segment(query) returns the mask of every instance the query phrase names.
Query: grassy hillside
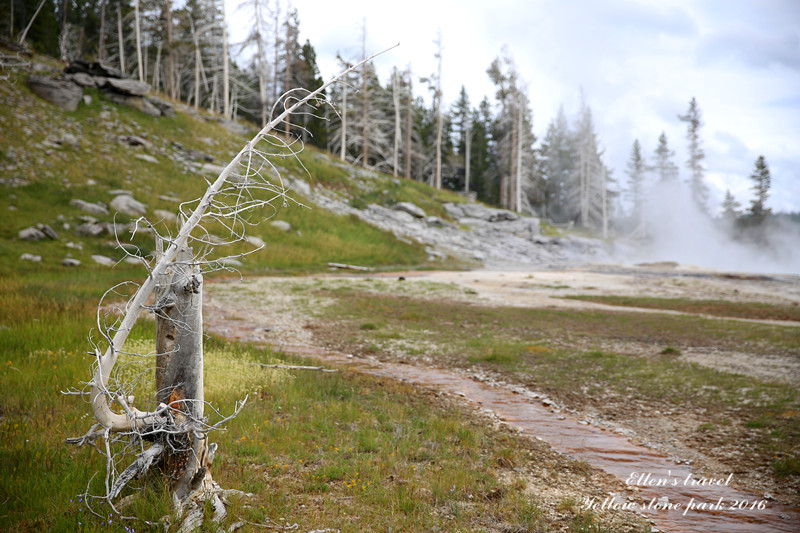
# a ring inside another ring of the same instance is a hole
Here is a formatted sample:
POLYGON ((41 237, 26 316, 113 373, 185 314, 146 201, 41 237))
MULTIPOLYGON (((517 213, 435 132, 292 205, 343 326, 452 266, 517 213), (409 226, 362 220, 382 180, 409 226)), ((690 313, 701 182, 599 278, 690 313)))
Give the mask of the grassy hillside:
MULTIPOLYGON (((206 186, 204 178, 215 179, 215 171, 195 172, 191 163, 175 159, 187 150, 198 150, 214 157, 214 165, 225 165, 250 137, 230 131, 218 118, 180 106, 177 118, 153 118, 131 108, 111 104, 99 90, 86 89, 91 102, 70 113, 59 109, 33 95, 26 84, 24 72, 11 72, 9 80, 0 83, 0 170, 3 181, 0 208, 0 267, 5 271, 62 271, 61 260, 68 254, 84 263, 80 268, 99 270, 90 257, 99 253, 119 260, 123 254, 110 243, 112 236, 82 237, 75 232, 86 213, 70 205, 71 199, 107 203, 115 197, 109 191, 126 190, 147 206, 149 221, 159 222, 154 210, 176 213, 179 203, 200 197, 206 186), (47 224, 60 234, 58 239, 27 243, 16 238, 19 230, 37 223, 47 224), (24 253, 42 256, 42 263, 32 265, 17 260, 24 253), (124 139, 127 135, 146 139, 146 146, 130 146, 124 139)), ((278 270, 306 271, 323 270, 328 262, 347 263, 383 268, 394 267, 411 268, 426 267, 427 255, 419 245, 405 243, 352 217, 337 216, 322 209, 307 209, 293 205, 275 210, 265 209, 250 218, 255 224, 247 233, 268 243, 265 249, 244 258, 243 272, 262 272, 278 270), (269 219, 289 221, 293 231, 285 232, 261 221, 269 219)), ((352 179, 365 173, 328 157, 309 146, 296 159, 275 158, 284 178, 303 178, 313 187, 322 183, 349 196, 351 204, 360 208, 371 202, 392 205, 399 201, 413 201, 432 214, 444 215, 441 201, 460 201, 458 196, 434 190, 423 184, 372 173, 366 175, 373 185, 368 191, 352 179)), ((101 222, 129 223, 133 218, 111 212, 108 216, 92 215, 101 222)), ((146 253, 153 251, 152 237, 143 233, 132 241, 146 253)), ((122 264, 115 269, 134 276, 133 267, 122 264)), ((297 200, 314 208, 301 194, 291 194, 297 200)), ((163 221, 156 226, 163 231, 170 223, 163 221)), ((232 250, 237 253, 253 247, 241 246, 232 250)))

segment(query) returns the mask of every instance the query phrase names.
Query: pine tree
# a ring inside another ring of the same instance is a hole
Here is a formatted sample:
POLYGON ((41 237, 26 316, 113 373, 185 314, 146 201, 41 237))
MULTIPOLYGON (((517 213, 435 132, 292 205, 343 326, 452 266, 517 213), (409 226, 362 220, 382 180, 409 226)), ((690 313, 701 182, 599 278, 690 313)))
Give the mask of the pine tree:
POLYGON ((687 123, 687 138, 689 142, 689 157, 686 163, 690 171, 690 186, 692 197, 696 204, 703 212, 707 212, 707 203, 709 191, 704 181, 704 168, 702 164, 705 155, 700 145, 699 130, 702 125, 700 112, 695 98, 693 97, 690 102, 687 114, 677 116, 680 120, 687 123))
POLYGON ((756 159, 754 171, 749 178, 755 183, 751 189, 755 192, 755 197, 751 202, 749 212, 752 217, 758 221, 762 221, 767 216, 771 214, 771 209, 765 206, 771 184, 771 178, 769 169, 764 156, 762 154, 756 159))
POLYGON ((545 189, 542 215, 554 222, 563 222, 574 219, 578 214, 577 206, 569 201, 577 160, 574 156, 577 151, 574 138, 571 133, 566 115, 562 105, 558 111, 556 118, 550 122, 541 149, 541 157, 540 172, 545 189))
POLYGON ((668 142, 666 135, 663 131, 658 140, 658 145, 655 151, 655 162, 651 170, 655 171, 658 177, 661 182, 669 182, 677 179, 678 175, 678 168, 675 164, 672 159, 675 155, 674 151, 669 149, 668 142))
POLYGON ((730 191, 731 190, 727 190, 722 206, 722 218, 727 221, 731 222, 737 220, 741 215, 741 203, 737 201, 730 191))
POLYGON ((643 228, 644 222, 644 196, 643 192, 644 178, 647 167, 645 159, 642 154, 639 141, 635 139, 632 149, 630 157, 627 164, 626 173, 628 177, 628 197, 632 204, 632 211, 634 222, 638 228, 643 228))

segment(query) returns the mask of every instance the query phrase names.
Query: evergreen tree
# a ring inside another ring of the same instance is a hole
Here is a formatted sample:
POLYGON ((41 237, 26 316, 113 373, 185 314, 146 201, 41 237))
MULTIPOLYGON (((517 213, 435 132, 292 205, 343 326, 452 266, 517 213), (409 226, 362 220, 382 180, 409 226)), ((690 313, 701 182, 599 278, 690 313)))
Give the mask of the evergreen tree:
POLYGON ((497 177, 496 163, 497 159, 496 152, 496 143, 492 135, 494 119, 491 104, 488 99, 484 98, 478 107, 472 114, 470 166, 471 170, 470 189, 476 193, 478 199, 485 202, 497 204, 499 200, 499 181, 497 177))
POLYGON ((765 206, 771 184, 771 178, 769 169, 764 156, 761 155, 756 159, 754 171, 749 178, 755 183, 751 189, 755 192, 755 197, 751 202, 749 213, 756 221, 761 221, 767 216, 771 214, 771 209, 765 206))
POLYGON ((540 151, 541 155, 540 173, 545 189, 542 215, 554 222, 559 223, 574 219, 578 214, 577 206, 570 204, 570 193, 575 172, 577 160, 574 156, 577 152, 574 137, 571 133, 566 115, 562 106, 558 111, 556 118, 550 122, 540 151))
POLYGON ((627 163, 626 173, 628 177, 628 187, 627 191, 628 197, 632 205, 632 213, 634 222, 637 228, 642 227, 644 223, 644 196, 643 189, 645 173, 647 169, 646 162, 642 154, 641 147, 639 141, 635 139, 632 149, 630 157, 627 163))
POLYGON ((741 215, 741 203, 736 200, 729 190, 727 190, 722 206, 722 218, 727 221, 732 222, 739 218, 741 215))
POLYGON ((678 168, 672 160, 675 154, 671 149, 670 151, 666 134, 662 132, 658 140, 658 145, 655 151, 655 162, 651 170, 655 171, 658 177, 661 182, 669 182, 678 178, 678 168))
POLYGON ((700 112, 695 98, 693 97, 690 102, 687 114, 678 116, 680 120, 687 123, 687 138, 689 142, 689 157, 686 162, 690 172, 690 186, 692 197, 697 205, 703 212, 707 212, 707 203, 709 191, 704 181, 704 168, 702 164, 705 155, 700 145, 699 130, 702 125, 700 112))

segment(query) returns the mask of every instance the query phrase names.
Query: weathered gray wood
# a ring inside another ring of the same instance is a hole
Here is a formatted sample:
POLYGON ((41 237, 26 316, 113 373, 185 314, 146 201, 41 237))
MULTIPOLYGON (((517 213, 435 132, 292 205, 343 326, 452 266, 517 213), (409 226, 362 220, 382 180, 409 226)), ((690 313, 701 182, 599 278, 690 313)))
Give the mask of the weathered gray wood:
MULTIPOLYGON (((180 501, 192 493, 193 477, 206 466, 201 463, 201 458, 205 455, 207 440, 193 430, 197 422, 203 419, 204 403, 203 380, 202 277, 193 260, 191 250, 183 248, 178 251, 175 262, 170 265, 159 278, 156 289, 156 386, 158 402, 168 405, 177 426, 185 430, 182 434, 167 434, 164 466, 167 472, 175 481, 175 495, 180 501)), ((159 251, 164 246, 158 245, 159 251)))

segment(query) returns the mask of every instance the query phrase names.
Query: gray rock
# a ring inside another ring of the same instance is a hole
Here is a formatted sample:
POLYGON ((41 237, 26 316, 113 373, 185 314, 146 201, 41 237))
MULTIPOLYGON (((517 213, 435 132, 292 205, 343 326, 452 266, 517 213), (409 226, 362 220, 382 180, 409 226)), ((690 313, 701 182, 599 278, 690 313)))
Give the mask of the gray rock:
POLYGON ((69 111, 76 111, 83 94, 83 88, 69 80, 62 80, 51 78, 46 76, 30 75, 28 78, 28 85, 35 94, 59 107, 69 111))
POLYGON ((83 211, 98 215, 106 215, 109 213, 107 207, 103 204, 99 202, 95 203, 91 203, 80 199, 73 199, 70 201, 70 205, 79 209, 83 211))
POLYGON ((220 260, 220 262, 223 266, 230 267, 239 267, 243 266, 243 264, 240 260, 233 258, 225 258, 220 260))
POLYGON ((71 81, 82 87, 96 87, 96 82, 94 77, 84 72, 78 72, 76 73, 69 74, 65 77, 71 81))
POLYGON ((141 97, 147 95, 150 90, 151 86, 147 83, 129 79, 122 79, 108 78, 104 87, 109 88, 118 93, 125 95, 141 97))
POLYGON ((136 153, 135 158, 143 161, 155 164, 159 163, 158 159, 150 155, 146 154, 137 154, 136 153))
POLYGON ((266 244, 264 240, 259 237, 255 236, 248 236, 244 238, 246 242, 252 245, 260 248, 266 246, 266 244))
POLYGON ((118 69, 110 66, 101 62, 90 62, 82 60, 72 60, 64 70, 64 72, 73 74, 78 73, 82 73, 87 74, 93 77, 99 77, 122 78, 123 76, 122 72, 118 69))
POLYGON ((130 264, 136 265, 140 265, 143 263, 142 262, 139 258, 130 256, 126 256, 124 260, 125 263, 130 264))
POLYGON ((175 118, 177 114, 173 106, 168 102, 156 97, 152 96, 147 97, 151 104, 160 110, 162 116, 165 116, 171 118, 175 118))
POLYGON ((309 184, 305 181, 301 179, 296 179, 291 181, 291 185, 290 188, 295 191, 306 196, 310 196, 311 192, 311 188, 309 184))
POLYGON ((19 239, 29 241, 38 241, 46 238, 46 235, 41 231, 35 227, 29 227, 19 231, 18 236, 19 239))
POLYGON ((149 147, 152 145, 149 141, 142 137, 134 135, 126 135, 118 138, 119 142, 126 144, 130 146, 140 146, 149 147))
POLYGON ((110 203, 111 208, 118 212, 132 216, 143 216, 146 212, 146 206, 129 195, 121 195, 114 198, 110 203))
POLYGON ((125 105, 138 110, 148 115, 155 117, 161 117, 161 111, 148 100, 144 98, 110 91, 104 91, 109 100, 119 105, 125 105))
POLYGON ((82 224, 76 228, 76 232, 79 236, 94 237, 101 235, 105 230, 104 225, 92 222, 87 222, 82 224))
POLYGON ((287 222, 280 220, 273 220, 275 221, 270 221, 270 225, 282 231, 288 232, 292 229, 291 225, 287 222))
POLYGON ((44 224, 36 224, 36 228, 44 234, 44 235, 52 240, 56 240, 59 238, 59 234, 48 225, 44 224))
POLYGON ((414 204, 409 202, 400 202, 392 208, 396 210, 405 212, 411 215, 416 218, 422 219, 426 217, 425 212, 420 208, 414 204))
POLYGON ((62 261, 62 265, 65 266, 72 267, 76 267, 81 265, 80 261, 76 259, 67 257, 69 258, 64 258, 62 261))
POLYGON ((115 260, 106 256, 102 255, 93 255, 91 256, 95 263, 105 266, 115 266, 116 262, 115 260))
POLYGON ((92 102, 92 97, 89 95, 83 95, 82 99, 85 105, 89 106, 92 102))
POLYGON ((41 256, 28 253, 24 253, 20 256, 19 260, 24 261, 39 262, 43 261, 41 256))
POLYGON ((56 144, 62 146, 70 146, 76 148, 80 146, 80 141, 77 136, 70 133, 65 133, 58 137, 51 140, 56 144))
POLYGON ((177 215, 169 211, 158 209, 154 211, 154 215, 159 219, 168 222, 173 222, 177 221, 177 215))
POLYGON ((223 171, 225 167, 217 165, 210 163, 204 163, 199 169, 199 173, 207 174, 211 175, 215 177, 220 175, 223 171))

